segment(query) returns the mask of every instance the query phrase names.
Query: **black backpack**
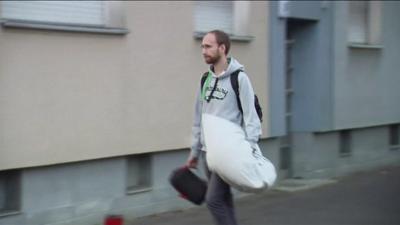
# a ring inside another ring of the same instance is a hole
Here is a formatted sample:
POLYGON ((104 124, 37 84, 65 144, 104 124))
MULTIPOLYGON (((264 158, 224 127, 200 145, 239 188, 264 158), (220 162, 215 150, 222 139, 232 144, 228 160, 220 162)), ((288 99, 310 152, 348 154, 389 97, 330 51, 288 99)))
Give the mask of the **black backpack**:
MULTIPOLYGON (((238 76, 241 71, 242 73, 242 70, 237 70, 231 74, 230 77, 231 84, 235 93, 239 109, 242 114, 243 114, 243 111, 239 95, 240 95, 239 91, 239 87, 238 76)), ((255 100, 254 105, 258 116, 261 122, 262 122, 262 115, 263 117, 262 109, 259 103, 257 95, 255 95, 255 100)), ((203 90, 203 87, 206 80, 208 76, 209 72, 205 72, 207 73, 204 73, 201 79, 201 90, 203 90)))

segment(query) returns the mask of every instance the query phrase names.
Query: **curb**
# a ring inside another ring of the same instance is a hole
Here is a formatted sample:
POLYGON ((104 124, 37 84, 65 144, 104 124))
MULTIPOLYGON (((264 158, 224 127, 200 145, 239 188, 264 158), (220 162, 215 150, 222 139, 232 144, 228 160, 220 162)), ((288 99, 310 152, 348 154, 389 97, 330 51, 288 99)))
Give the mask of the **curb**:
POLYGON ((287 192, 294 192, 307 190, 327 185, 337 183, 337 180, 331 179, 287 179, 279 182, 276 186, 271 189, 273 190, 287 192))

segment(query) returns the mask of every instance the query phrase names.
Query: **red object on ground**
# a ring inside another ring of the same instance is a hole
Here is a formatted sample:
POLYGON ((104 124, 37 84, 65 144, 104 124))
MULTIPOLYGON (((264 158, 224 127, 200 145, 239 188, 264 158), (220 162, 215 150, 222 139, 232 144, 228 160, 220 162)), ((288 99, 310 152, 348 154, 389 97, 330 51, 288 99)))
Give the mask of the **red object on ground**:
POLYGON ((120 215, 110 215, 105 218, 104 225, 123 225, 123 217, 120 215))

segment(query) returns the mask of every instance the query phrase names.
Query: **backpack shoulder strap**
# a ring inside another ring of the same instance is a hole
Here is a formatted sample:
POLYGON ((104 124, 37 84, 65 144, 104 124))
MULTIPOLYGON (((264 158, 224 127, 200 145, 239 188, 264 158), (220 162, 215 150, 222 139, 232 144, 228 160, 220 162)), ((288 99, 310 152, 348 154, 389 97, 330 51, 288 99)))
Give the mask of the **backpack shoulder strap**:
POLYGON ((201 99, 205 99, 205 90, 204 85, 206 82, 209 75, 209 72, 208 71, 204 73, 201 78, 201 99))
POLYGON ((203 89, 204 84, 208 76, 208 72, 206 72, 202 75, 201 80, 201 89, 203 89))
POLYGON ((239 87, 238 76, 241 71, 242 73, 242 70, 237 70, 231 74, 230 77, 231 84, 236 96, 238 107, 241 113, 243 114, 243 111, 239 95, 240 95, 239 91, 239 87))

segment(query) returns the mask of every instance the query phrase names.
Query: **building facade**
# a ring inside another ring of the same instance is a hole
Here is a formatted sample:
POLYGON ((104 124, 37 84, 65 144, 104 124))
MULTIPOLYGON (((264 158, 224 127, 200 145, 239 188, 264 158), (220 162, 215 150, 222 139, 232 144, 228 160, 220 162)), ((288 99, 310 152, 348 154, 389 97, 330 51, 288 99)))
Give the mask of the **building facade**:
POLYGON ((284 1, 270 2, 225 1, 203 2, 27 2, 1 1, 0 6, 0 109, 0 225, 101 224, 105 215, 122 214, 128 219, 161 212, 191 207, 189 203, 179 198, 167 181, 171 171, 185 163, 189 151, 194 99, 203 73, 207 68, 201 56, 201 38, 207 30, 218 28, 231 34, 232 46, 231 55, 244 64, 259 98, 264 112, 263 133, 260 144, 265 155, 272 160, 279 172, 280 179, 293 177, 304 178, 341 176, 353 172, 400 162, 400 110, 398 86, 400 79, 398 72, 400 27, 396 25, 400 4, 396 2, 331 2, 327 1, 307 2, 284 1))
POLYGON ((271 136, 281 136, 280 159, 289 177, 332 177, 347 174, 351 172, 399 162, 399 133, 400 105, 397 100, 400 96, 395 87, 400 83, 400 76, 396 71, 400 47, 397 42, 400 34, 399 29, 394 23, 399 19, 396 13, 400 5, 392 1, 320 2, 281 1, 271 3, 269 28, 270 32, 270 96, 271 136))

